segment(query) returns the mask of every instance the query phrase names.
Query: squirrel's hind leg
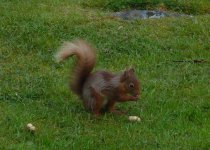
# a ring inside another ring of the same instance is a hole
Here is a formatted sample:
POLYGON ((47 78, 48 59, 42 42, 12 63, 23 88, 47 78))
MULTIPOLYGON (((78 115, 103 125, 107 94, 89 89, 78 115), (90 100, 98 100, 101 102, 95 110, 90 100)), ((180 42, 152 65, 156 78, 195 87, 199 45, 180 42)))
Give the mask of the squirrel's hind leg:
POLYGON ((116 101, 110 100, 107 105, 106 108, 108 112, 113 113, 118 115, 122 115, 128 112, 120 110, 115 109, 114 105, 115 106, 116 101))
POLYGON ((92 86, 91 89, 91 95, 93 103, 92 103, 91 107, 91 111, 94 116, 100 116, 101 115, 101 111, 103 106, 103 98, 92 86))

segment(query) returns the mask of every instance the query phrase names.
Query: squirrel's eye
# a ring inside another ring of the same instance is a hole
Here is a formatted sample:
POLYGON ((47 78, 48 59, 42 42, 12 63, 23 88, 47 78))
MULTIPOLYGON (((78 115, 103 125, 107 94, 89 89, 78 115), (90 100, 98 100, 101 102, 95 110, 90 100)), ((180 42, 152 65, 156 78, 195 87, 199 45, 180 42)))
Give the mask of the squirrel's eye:
POLYGON ((129 85, 130 88, 133 88, 134 86, 133 82, 132 84, 131 82, 129 85))

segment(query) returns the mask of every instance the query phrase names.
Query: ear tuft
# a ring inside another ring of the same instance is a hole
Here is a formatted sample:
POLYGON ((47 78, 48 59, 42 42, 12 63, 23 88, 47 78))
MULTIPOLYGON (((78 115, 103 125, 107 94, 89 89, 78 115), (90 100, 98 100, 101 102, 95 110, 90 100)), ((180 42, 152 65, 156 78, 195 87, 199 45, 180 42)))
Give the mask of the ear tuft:
POLYGON ((130 68, 129 71, 129 72, 133 72, 134 73, 135 72, 134 68, 130 68))
POLYGON ((122 82, 126 80, 129 76, 129 70, 125 70, 122 74, 120 81, 122 82))

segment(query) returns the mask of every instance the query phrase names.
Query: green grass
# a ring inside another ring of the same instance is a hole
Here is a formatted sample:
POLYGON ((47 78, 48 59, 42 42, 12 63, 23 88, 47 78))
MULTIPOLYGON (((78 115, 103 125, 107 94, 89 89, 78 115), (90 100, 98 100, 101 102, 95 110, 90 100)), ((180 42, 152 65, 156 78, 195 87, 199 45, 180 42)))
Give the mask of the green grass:
POLYGON ((210 108, 210 51, 209 46, 210 29, 210 15, 202 15, 191 18, 169 18, 133 21, 127 21, 106 17, 107 12, 99 9, 83 7, 84 1, 48 0, 40 1, 31 0, 27 1, 15 0, 11 1, 1 0, 0 5, 0 101, 0 149, 208 149, 210 145, 210 108), (98 119, 92 118, 90 114, 86 112, 77 97, 68 91, 68 79, 69 69, 74 61, 70 60, 62 64, 56 64, 53 60, 53 55, 64 40, 71 40, 81 38, 88 40, 98 51, 98 62, 95 69, 104 69, 116 72, 123 69, 127 66, 135 66, 136 72, 142 83, 142 92, 141 99, 137 103, 131 102, 120 104, 116 107, 129 111, 129 115, 136 115, 142 118, 141 123, 131 123, 127 121, 127 116, 119 116, 108 114, 98 119), (25 130, 25 125, 30 122, 38 128, 34 136, 25 130), (185 62, 181 63, 173 62, 175 60, 193 60, 202 59, 209 61, 204 63, 197 63, 185 62))

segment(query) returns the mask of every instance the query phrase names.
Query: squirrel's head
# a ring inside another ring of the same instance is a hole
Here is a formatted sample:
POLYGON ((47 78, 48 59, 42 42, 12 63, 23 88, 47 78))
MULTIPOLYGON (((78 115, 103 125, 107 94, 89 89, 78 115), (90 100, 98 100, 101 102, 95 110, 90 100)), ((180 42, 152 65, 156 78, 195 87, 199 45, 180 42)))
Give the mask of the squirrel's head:
POLYGON ((123 83, 125 91, 129 94, 131 94, 133 96, 138 97, 140 93, 140 85, 139 81, 136 76, 135 73, 135 72, 133 68, 129 68, 131 69, 126 69, 123 73, 121 78, 121 82, 123 83))

